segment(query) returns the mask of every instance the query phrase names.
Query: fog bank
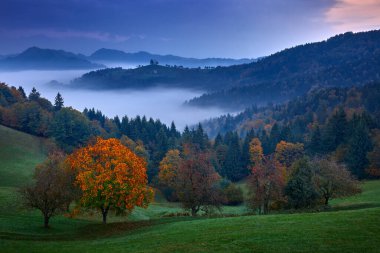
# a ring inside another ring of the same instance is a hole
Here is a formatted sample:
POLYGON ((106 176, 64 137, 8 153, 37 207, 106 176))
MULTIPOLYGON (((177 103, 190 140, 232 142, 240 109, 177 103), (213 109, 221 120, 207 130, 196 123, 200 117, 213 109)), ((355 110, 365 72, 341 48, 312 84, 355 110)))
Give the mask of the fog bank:
POLYGON ((200 95, 200 93, 194 91, 182 89, 159 89, 157 88, 145 90, 119 90, 101 91, 77 89, 68 88, 63 86, 54 86, 46 84, 53 80, 67 84, 71 80, 89 71, 86 70, 66 70, 64 71, 30 71, 0 72, 0 81, 17 87, 22 86, 28 95, 31 90, 34 86, 43 96, 53 102, 56 94, 60 92, 64 98, 65 106, 70 106, 81 111, 86 107, 91 108, 100 109, 107 117, 113 117, 117 115, 121 117, 125 115, 129 117, 134 117, 137 115, 151 117, 155 119, 159 119, 164 123, 169 124, 174 121, 178 129, 182 130, 187 125, 191 125, 203 120, 221 115, 227 112, 217 108, 208 109, 188 107, 182 105, 184 101, 200 95))

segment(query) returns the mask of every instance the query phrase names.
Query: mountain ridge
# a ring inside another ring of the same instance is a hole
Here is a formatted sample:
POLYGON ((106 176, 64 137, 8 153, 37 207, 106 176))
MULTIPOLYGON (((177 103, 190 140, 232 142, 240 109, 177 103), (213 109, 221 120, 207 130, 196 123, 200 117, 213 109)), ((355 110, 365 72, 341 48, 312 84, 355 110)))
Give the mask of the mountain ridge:
POLYGON ((84 58, 83 55, 73 53, 62 50, 47 49, 43 49, 38 47, 30 47, 19 54, 11 56, 8 56, 0 60, 0 69, 11 70, 28 70, 30 69, 35 70, 68 69, 90 69, 106 67, 103 65, 91 62, 84 58))
POLYGON ((223 58, 214 57, 210 58, 203 58, 183 57, 170 54, 165 54, 165 55, 150 53, 145 51, 131 52, 126 52, 121 50, 102 48, 89 55, 88 58, 93 61, 107 62, 108 61, 114 62, 118 61, 122 62, 146 64, 151 60, 157 61, 163 65, 180 65, 196 67, 209 65, 211 66, 215 66, 236 65, 238 64, 249 63, 256 60, 255 59, 243 58, 241 59, 223 58))
POLYGON ((20 53, 8 55, 0 55, 0 70, 48 70, 55 69, 59 70, 72 69, 97 69, 106 68, 108 64, 115 65, 112 63, 120 64, 124 63, 129 64, 144 65, 149 64, 150 60, 167 65, 193 67, 216 66, 227 66, 251 62, 256 60, 245 58, 241 59, 221 58, 207 58, 201 59, 184 57, 173 55, 167 55, 153 54, 148 52, 142 51, 132 53, 128 53, 120 50, 102 48, 97 50, 88 56, 83 54, 77 54, 60 49, 50 49, 33 46, 26 49, 20 53))
POLYGON ((95 89, 108 89, 145 88, 163 85, 170 87, 194 89, 199 89, 205 92, 202 96, 187 101, 186 105, 205 107, 221 107, 233 111, 244 109, 254 104, 259 105, 264 105, 268 103, 281 103, 293 98, 304 95, 309 91, 318 87, 339 87, 360 86, 372 81, 380 80, 380 30, 356 33, 349 32, 337 35, 321 42, 309 43, 286 49, 251 63, 225 67, 221 66, 214 68, 185 68, 177 66, 162 66, 155 64, 130 70, 116 69, 109 69, 87 73, 74 81, 73 85, 95 89))

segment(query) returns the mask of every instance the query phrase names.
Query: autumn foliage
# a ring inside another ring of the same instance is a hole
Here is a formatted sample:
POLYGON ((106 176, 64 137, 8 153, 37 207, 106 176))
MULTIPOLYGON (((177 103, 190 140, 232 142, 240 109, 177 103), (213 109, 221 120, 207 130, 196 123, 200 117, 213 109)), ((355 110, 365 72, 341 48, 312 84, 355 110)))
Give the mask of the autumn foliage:
POLYGON ((48 229, 50 218, 60 213, 67 211, 71 202, 75 197, 75 190, 73 186, 73 180, 72 173, 66 168, 66 164, 64 163, 65 157, 63 153, 56 151, 50 154, 46 160, 35 168, 34 176, 34 180, 31 185, 21 188, 20 191, 22 197, 25 205, 30 208, 34 208, 40 210, 44 217, 44 227, 48 229))
POLYGON ((160 164, 159 179, 160 183, 172 189, 181 203, 184 209, 191 210, 192 215, 195 216, 201 209, 206 213, 211 212, 213 208, 217 207, 218 208, 222 201, 220 193, 216 187, 220 179, 219 174, 215 171, 210 158, 210 153, 197 151, 192 147, 186 144, 181 155, 178 150, 169 150, 160 164))
POLYGON ((179 150, 175 149, 173 150, 169 150, 166 154, 165 156, 160 163, 159 170, 159 174, 158 174, 160 182, 170 187, 175 187, 177 175, 180 165, 182 161, 179 150))
POLYGON ((275 166, 275 162, 272 156, 264 156, 263 151, 260 140, 258 138, 254 138, 250 143, 250 155, 251 165, 250 167, 251 171, 251 175, 248 182, 251 192, 251 196, 248 201, 251 208, 258 210, 260 214, 265 214, 269 212, 271 204, 282 199, 282 190, 284 186, 284 177, 281 168, 275 166))
POLYGON ((100 209, 103 215, 103 220, 104 224, 109 210, 113 209, 121 213, 131 211, 135 206, 146 207, 152 199, 153 195, 152 189, 147 186, 146 162, 135 154, 116 139, 110 139, 106 140, 98 138, 95 144, 77 150, 67 158, 70 167, 77 172, 76 182, 82 191, 81 205, 85 207, 96 208, 100 209))
POLYGON ((281 170, 284 175, 285 180, 288 180, 292 172, 291 170, 292 168, 292 164, 304 156, 304 149, 303 144, 299 143, 293 143, 282 141, 280 141, 276 146, 274 157, 275 159, 275 165, 277 169, 281 170))

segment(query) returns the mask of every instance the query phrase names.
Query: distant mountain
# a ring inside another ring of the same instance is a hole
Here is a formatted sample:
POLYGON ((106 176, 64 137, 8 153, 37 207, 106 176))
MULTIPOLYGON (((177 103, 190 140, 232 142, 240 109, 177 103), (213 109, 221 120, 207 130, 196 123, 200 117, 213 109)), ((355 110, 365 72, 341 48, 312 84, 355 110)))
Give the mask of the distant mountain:
MULTIPOLYGON (((241 110, 254 104, 263 106, 269 102, 280 103, 304 94, 313 89, 320 87, 342 87, 359 86, 372 81, 380 80, 380 30, 367 32, 341 34, 321 42, 307 44, 284 50, 253 63, 213 68, 188 68, 151 65, 129 70, 124 70, 119 68, 96 71, 87 74, 72 82, 78 86, 99 89, 142 88, 154 86, 169 86, 200 89, 208 93, 188 101, 187 105, 198 106, 215 106, 227 108, 233 110, 241 110)), ((123 54, 112 51, 115 57, 123 54)), ((108 52, 103 50, 99 54, 108 52)), ((139 53, 146 56, 146 53, 139 53)))
POLYGON ((254 104, 261 105, 270 102, 281 102, 304 94, 315 87, 345 87, 362 85, 375 80, 380 80, 380 30, 367 32, 355 33, 347 33, 333 37, 325 41, 303 45, 288 49, 264 58, 258 62, 234 67, 239 74, 234 83, 234 87, 203 95, 190 101, 188 104, 199 106, 218 106, 237 109, 242 109, 254 104))
POLYGON ((103 69, 89 72, 72 81, 71 86, 76 87, 94 89, 143 89, 153 87, 158 87, 185 88, 201 90, 213 91, 218 89, 220 85, 226 86, 230 79, 222 73, 218 74, 218 70, 222 67, 205 69, 197 68, 188 68, 171 66, 171 67, 152 64, 133 69, 111 68, 103 69))
POLYGON ((163 55, 153 54, 146 52, 142 51, 134 53, 128 53, 118 50, 101 48, 88 57, 89 60, 97 62, 105 63, 110 62, 129 63, 146 65, 152 60, 158 61, 159 65, 174 65, 187 67, 212 66, 225 66, 241 64, 248 63, 255 61, 254 59, 250 59, 246 58, 242 59, 218 58, 204 58, 206 59, 189 58, 171 55, 163 55))
POLYGON ((104 67, 104 65, 93 63, 87 60, 85 56, 75 54, 61 50, 43 49, 36 47, 32 47, 17 55, 10 56, 0 59, 0 69, 5 70, 38 70, 45 69, 49 70, 56 69, 89 69, 100 68, 104 67))

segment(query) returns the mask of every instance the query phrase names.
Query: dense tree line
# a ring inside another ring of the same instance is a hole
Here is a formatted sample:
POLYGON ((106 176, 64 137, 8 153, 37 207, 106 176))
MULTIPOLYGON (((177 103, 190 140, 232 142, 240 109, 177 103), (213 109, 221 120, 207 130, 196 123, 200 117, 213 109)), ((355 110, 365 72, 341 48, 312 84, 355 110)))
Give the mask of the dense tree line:
MULTIPOLYGON (((38 91, 34 88, 27 97, 23 89, 1 85, 1 123, 33 134, 54 139, 59 148, 71 154, 71 166, 83 169, 86 162, 89 171, 101 165, 105 168, 104 175, 117 178, 121 175, 114 171, 108 174, 108 162, 101 160, 94 168, 92 159, 80 161, 92 155, 99 160, 108 145, 112 146, 115 157, 122 151, 132 157, 132 161, 138 160, 139 171, 144 171, 142 186, 149 180, 151 185, 161 190, 168 200, 181 202, 183 207, 195 215, 201 211, 209 215, 223 204, 233 205, 240 204, 244 201, 243 191, 233 183, 247 178, 251 195, 247 200, 248 206, 257 211, 264 214, 273 209, 290 208, 309 208, 323 204, 327 205, 330 198, 348 195, 358 192, 358 188, 351 174, 360 179, 370 176, 378 176, 379 134, 377 122, 367 110, 351 111, 339 102, 326 118, 325 124, 319 124, 314 116, 312 124, 298 123, 289 118, 286 125, 282 121, 267 120, 268 124, 262 129, 251 129, 243 137, 236 131, 231 131, 218 135, 211 141, 201 125, 192 128, 186 127, 182 133, 177 131, 174 123, 169 127, 159 121, 143 117, 129 118, 125 115, 121 120, 117 117, 110 119, 94 108, 80 112, 64 106, 64 98, 58 93, 53 104, 41 97, 38 91), (96 136, 100 136, 110 141, 96 140, 98 144, 94 144, 96 136), (306 155, 328 157, 307 159, 306 155), (78 149, 90 153, 78 154, 78 149)), ((54 157, 50 157, 41 173, 35 185, 24 189, 23 193, 30 206, 40 209, 44 215, 46 227, 51 216, 68 208, 67 203, 75 198, 74 190, 70 189, 62 196, 42 183, 46 179, 57 185, 73 179, 72 174, 62 174, 54 169, 60 166, 54 157), (39 198, 44 191, 51 193, 51 197, 63 200, 56 205, 44 205, 52 200, 39 198)), ((129 206, 130 202, 110 204, 99 198, 95 204, 92 194, 86 201, 88 207, 100 208, 104 221, 110 208, 121 211, 132 210, 134 204, 129 206)), ((94 181, 93 187, 102 191, 105 186, 103 181, 100 186, 94 181)), ((98 168, 94 175, 104 181, 98 168)), ((114 185, 111 192, 106 191, 107 196, 114 196, 114 185)), ((372 108, 377 108, 375 103, 368 101, 372 108)), ((83 193, 89 186, 84 184, 83 193)), ((81 175, 76 181, 84 180, 81 175)), ((146 206, 142 201, 136 204, 146 206)), ((128 159, 122 163, 129 163, 128 159)), ((254 109, 258 112, 263 109, 254 109)))
POLYGON ((378 82, 358 88, 343 89, 339 88, 327 88, 313 91, 305 97, 293 100, 285 104, 260 108, 254 107, 234 117, 229 116, 192 128, 186 127, 182 134, 177 130, 174 123, 169 127, 159 121, 138 116, 134 118, 122 117, 107 118, 100 110, 86 109, 82 112, 64 106, 64 99, 58 93, 54 105, 44 98, 34 88, 27 97, 23 88, 8 87, 5 83, 0 85, 0 123, 25 132, 40 136, 53 138, 59 147, 67 151, 84 145, 96 136, 121 139, 123 143, 147 161, 149 180, 154 180, 158 173, 159 164, 168 151, 174 149, 182 150, 185 143, 191 143, 197 150, 209 152, 215 169, 222 177, 235 182, 249 176, 249 143, 254 136, 260 139, 264 154, 274 153, 277 144, 281 141, 303 143, 307 153, 313 156, 333 154, 339 162, 344 162, 355 176, 362 178, 379 174, 378 162, 379 152, 379 124, 380 106, 378 98, 380 94, 380 86, 378 82), (220 122, 220 127, 213 127, 220 130, 213 141, 209 139, 203 126, 210 132, 210 124, 218 125, 220 122))
MULTIPOLYGON (((303 97, 292 100, 287 103, 278 105, 271 105, 264 107, 253 107, 235 116, 227 115, 202 124, 207 132, 216 137, 214 142, 219 143, 223 136, 236 135, 242 137, 239 147, 244 148, 244 143, 248 143, 245 136, 254 136, 260 139, 265 154, 273 153, 278 142, 283 141, 303 143, 308 154, 313 156, 333 154, 341 162, 345 162, 355 176, 362 178, 377 174, 379 169, 377 160, 379 156, 378 148, 379 144, 378 138, 380 125, 379 119, 380 113, 380 83, 376 82, 361 87, 347 88, 329 88, 317 89, 303 97)), ((246 157, 242 156, 241 161, 247 161, 246 157)))

